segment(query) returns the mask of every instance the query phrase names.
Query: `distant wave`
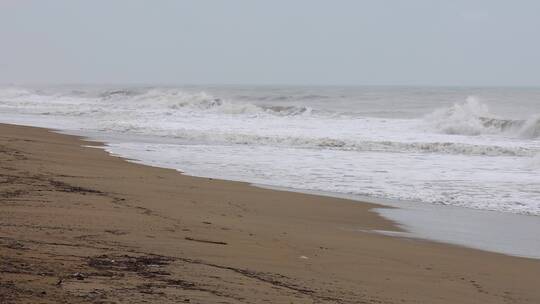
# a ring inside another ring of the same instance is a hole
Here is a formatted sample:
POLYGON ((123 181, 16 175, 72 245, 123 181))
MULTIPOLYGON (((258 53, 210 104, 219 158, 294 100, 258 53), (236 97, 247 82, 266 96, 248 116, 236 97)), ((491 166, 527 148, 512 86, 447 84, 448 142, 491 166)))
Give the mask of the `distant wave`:
POLYGON ((175 111, 180 111, 235 115, 236 114, 245 114, 253 116, 262 115, 289 116, 310 115, 314 111, 308 106, 293 106, 255 104, 247 102, 235 102, 216 97, 204 92, 191 93, 176 89, 161 89, 133 90, 127 89, 107 90, 91 93, 78 90, 65 93, 58 93, 50 95, 37 91, 32 91, 16 88, 2 88, 0 92, 0 103, 5 106, 24 108, 30 110, 45 110, 38 114, 77 116, 84 115, 87 110, 89 114, 94 113, 105 112, 111 109, 138 110, 151 109, 155 111, 162 111, 166 112, 175 111))
POLYGON ((526 138, 535 138, 540 137, 540 115, 536 115, 526 120, 514 120, 501 118, 497 117, 489 112, 488 106, 482 103, 472 96, 469 96, 465 103, 457 103, 450 107, 437 110, 425 117, 425 121, 434 127, 438 131, 448 134, 469 135, 492 134, 506 134, 526 138))
POLYGON ((8 88, 4 88, 0 89, 0 100, 7 100, 12 98, 16 98, 33 95, 33 93, 28 90, 22 88, 14 87, 6 87, 8 88))
POLYGON ((125 89, 123 90, 111 90, 105 91, 99 94, 99 97, 106 99, 121 97, 127 97, 136 96, 140 94, 139 92, 133 90, 129 90, 125 89))
POLYGON ((189 111, 199 111, 226 114, 274 115, 281 116, 286 116, 307 115, 311 113, 311 108, 302 106, 286 106, 264 105, 257 105, 247 102, 234 102, 213 96, 205 92, 190 93, 175 89, 152 89, 142 93, 137 91, 123 90, 111 91, 100 94, 101 98, 109 100, 113 99, 123 104, 130 103, 138 105, 157 107, 162 106, 170 110, 189 111))

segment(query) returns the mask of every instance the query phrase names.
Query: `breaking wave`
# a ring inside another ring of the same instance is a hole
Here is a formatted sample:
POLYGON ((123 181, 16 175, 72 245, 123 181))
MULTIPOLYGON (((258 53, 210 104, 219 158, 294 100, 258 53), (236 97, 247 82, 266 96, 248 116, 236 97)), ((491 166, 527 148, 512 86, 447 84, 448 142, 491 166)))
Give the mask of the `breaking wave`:
POLYGON ((526 120, 516 120, 500 118, 490 113, 488 106, 482 103, 473 96, 469 96, 465 103, 457 103, 450 107, 437 110, 425 117, 425 121, 439 131, 446 134, 469 135, 492 134, 504 134, 526 138, 535 138, 540 137, 540 115, 536 115, 526 120))
POLYGON ((135 106, 139 108, 149 107, 156 108, 162 107, 162 109, 193 112, 207 112, 220 114, 240 114, 263 115, 292 116, 311 113, 311 109, 307 107, 285 106, 257 105, 246 102, 234 102, 213 96, 205 92, 190 93, 174 89, 151 89, 145 92, 141 92, 128 90, 117 90, 104 92, 99 95, 101 99, 111 102, 115 102, 122 106, 135 106))
POLYGON ((309 106, 284 106, 257 104, 246 102, 235 102, 216 97, 205 92, 187 92, 176 89, 123 89, 92 92, 76 91, 71 90, 64 93, 49 94, 39 91, 30 91, 23 89, 11 88, 0 90, 0 102, 4 105, 16 107, 32 108, 33 105, 36 110, 43 108, 47 109, 42 114, 70 115, 74 113, 83 114, 85 104, 92 107, 88 110, 95 112, 101 110, 105 111, 118 109, 125 110, 132 110, 151 109, 157 111, 169 111, 202 112, 220 114, 238 114, 286 116, 309 115, 313 112, 309 106), (71 105, 77 108, 76 112, 68 107, 71 105))
POLYGON ((457 155, 486 156, 516 156, 531 157, 538 151, 521 147, 506 147, 490 145, 479 145, 463 143, 441 142, 407 142, 364 140, 359 139, 304 136, 278 135, 262 135, 237 132, 229 132, 217 130, 175 129, 155 129, 149 130, 147 126, 143 126, 122 122, 115 122, 107 125, 104 129, 143 135, 152 134, 168 138, 172 137, 187 142, 210 142, 214 144, 235 145, 270 146, 300 148, 307 148, 326 149, 344 151, 401 153, 431 153, 457 155))

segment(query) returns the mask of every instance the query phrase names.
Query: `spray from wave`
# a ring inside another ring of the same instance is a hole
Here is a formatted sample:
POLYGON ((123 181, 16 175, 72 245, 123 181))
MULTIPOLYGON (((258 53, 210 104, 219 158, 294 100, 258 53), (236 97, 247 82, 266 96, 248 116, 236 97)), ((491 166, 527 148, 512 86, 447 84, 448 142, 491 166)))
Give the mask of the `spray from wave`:
POLYGON ((464 103, 457 103, 450 107, 437 110, 425 117, 425 121, 435 129, 440 132, 447 134, 458 135, 504 134, 511 136, 516 136, 524 138, 535 138, 540 137, 540 115, 536 115, 526 120, 519 120, 505 119, 497 116, 491 113, 487 105, 481 102, 477 97, 469 96, 464 103))
POLYGON ((160 102, 170 109, 184 111, 201 111, 218 114, 234 114, 263 115, 290 116, 303 115, 308 115, 312 112, 311 108, 302 106, 286 106, 258 105, 246 102, 234 102, 213 96, 204 92, 194 93, 188 93, 176 90, 166 91, 161 90, 155 91, 152 90, 135 99, 139 101, 146 101, 150 100, 160 102))

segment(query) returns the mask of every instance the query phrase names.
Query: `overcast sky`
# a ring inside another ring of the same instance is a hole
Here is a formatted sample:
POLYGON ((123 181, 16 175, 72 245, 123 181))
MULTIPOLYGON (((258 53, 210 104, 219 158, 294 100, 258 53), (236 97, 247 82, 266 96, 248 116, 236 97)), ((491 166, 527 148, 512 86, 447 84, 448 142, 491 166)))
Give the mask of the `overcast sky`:
POLYGON ((354 0, 289 0, 141 1, 128 0, 48 1, 0 0, 0 83, 125 83, 178 84, 277 84, 384 85, 540 85, 540 1, 481 0, 354 0))

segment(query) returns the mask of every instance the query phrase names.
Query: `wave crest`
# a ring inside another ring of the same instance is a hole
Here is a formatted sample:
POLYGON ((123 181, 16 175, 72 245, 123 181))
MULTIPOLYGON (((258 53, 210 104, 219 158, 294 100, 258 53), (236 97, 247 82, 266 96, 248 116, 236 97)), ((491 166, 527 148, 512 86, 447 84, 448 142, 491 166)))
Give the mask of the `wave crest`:
POLYGON ((498 134, 505 134, 527 138, 535 138, 540 137, 540 115, 534 116, 526 120, 516 120, 500 118, 490 112, 488 106, 482 103, 474 96, 468 96, 465 103, 457 103, 448 108, 439 109, 426 116, 424 120, 438 131, 446 134, 465 135, 498 134))
MULTIPOLYGON (((258 105, 247 102, 232 102, 209 94, 205 92, 192 93, 176 90, 150 90, 146 93, 129 98, 125 101, 152 105, 154 108, 158 103, 170 110, 196 112, 200 111, 219 114, 239 114, 262 115, 293 116, 311 114, 311 109, 307 107, 258 105)), ((125 92, 120 92, 122 96, 126 96, 125 92)))

